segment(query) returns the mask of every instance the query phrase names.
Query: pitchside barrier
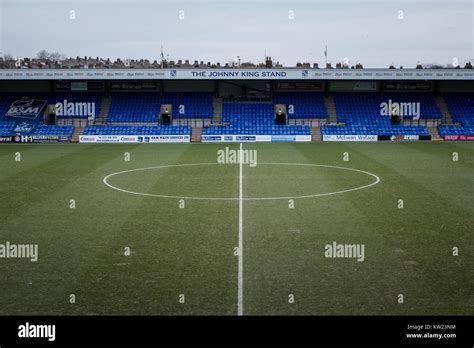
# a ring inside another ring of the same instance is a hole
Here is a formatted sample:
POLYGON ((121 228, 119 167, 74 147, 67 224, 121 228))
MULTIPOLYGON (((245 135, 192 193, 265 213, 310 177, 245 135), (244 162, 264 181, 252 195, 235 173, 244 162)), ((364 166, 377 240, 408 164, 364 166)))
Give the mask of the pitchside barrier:
POLYGON ((444 140, 453 141, 474 141, 474 135, 445 135, 444 138, 444 140))
POLYGON ((190 143, 190 135, 83 135, 79 137, 79 143, 190 143))
POLYGON ((389 141, 431 141, 431 135, 323 135, 323 141, 332 142, 366 142, 389 141))
POLYGON ((66 136, 34 135, 17 135, 15 136, 0 136, 0 143, 48 143, 69 142, 70 138, 66 136))
POLYGON ((311 142, 311 135, 202 135, 202 142, 311 142))
POLYGON ((386 135, 379 135, 378 137, 377 135, 378 141, 430 141, 432 140, 431 135, 394 135, 390 136, 386 135))
POLYGON ((353 141, 374 142, 378 140, 376 135, 323 135, 323 141, 353 141))

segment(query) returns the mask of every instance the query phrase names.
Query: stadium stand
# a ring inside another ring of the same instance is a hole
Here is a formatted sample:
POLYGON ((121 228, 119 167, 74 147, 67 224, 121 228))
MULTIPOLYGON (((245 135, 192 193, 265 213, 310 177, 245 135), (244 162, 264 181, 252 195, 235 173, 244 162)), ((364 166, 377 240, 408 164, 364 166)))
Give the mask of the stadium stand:
POLYGON ((223 121, 242 126, 260 126, 264 127, 273 124, 274 114, 273 105, 269 103, 233 103, 225 102, 223 105, 223 121))
POLYGON ((441 113, 436 104, 434 96, 430 94, 418 93, 409 94, 405 93, 381 94, 355 93, 339 93, 333 95, 336 105, 339 123, 345 123, 344 127, 340 125, 336 126, 332 125, 321 127, 323 134, 352 135, 360 134, 361 135, 429 135, 428 129, 424 126, 418 126, 392 125, 388 116, 381 116, 381 104, 390 102, 415 103, 420 103, 420 119, 441 119, 441 113))
POLYGON ((32 134, 32 131, 43 122, 43 114, 46 104, 46 94, 37 94, 31 95, 27 93, 5 93, 0 98, 0 135, 4 136, 23 135, 28 135, 32 134), (17 102, 14 108, 24 108, 24 111, 14 110, 14 115, 7 115, 8 112, 13 102, 17 102), (25 116, 20 113, 25 111, 25 116))
POLYGON ((345 122, 349 119, 350 121, 359 120, 363 122, 366 120, 370 121, 375 117, 380 117, 381 113, 381 103, 387 103, 390 99, 392 102, 409 103, 420 103, 420 119, 432 119, 441 118, 441 113, 436 104, 434 96, 430 94, 415 93, 411 94, 403 93, 384 94, 348 93, 339 93, 333 95, 335 100, 340 122, 345 122))
POLYGON ((322 133, 324 135, 385 135, 389 136, 394 135, 429 135, 427 128, 423 126, 414 126, 392 125, 387 117, 384 118, 386 122, 380 122, 371 125, 367 124, 355 124, 343 126, 327 125, 321 127, 322 133))
POLYGON ((275 93, 273 97, 273 102, 276 104, 285 104, 287 108, 288 118, 302 119, 325 118, 329 117, 325 105, 323 93, 295 93, 275 93))
POLYGON ((83 134, 86 135, 191 135, 191 126, 171 126, 149 125, 109 125, 107 126, 101 125, 97 126, 90 126, 86 127, 83 134))
POLYGON ((288 126, 274 125, 263 127, 247 127, 243 128, 238 126, 232 126, 228 127, 224 126, 211 126, 203 128, 202 135, 309 135, 311 134, 309 126, 300 125, 288 126))
POLYGON ((155 94, 114 94, 112 97, 112 102, 110 106, 107 122, 158 122, 160 118, 159 113, 160 107, 162 103, 160 96, 155 94))
POLYGON ((71 137, 75 128, 72 126, 68 126, 48 125, 40 125, 33 131, 32 135, 56 136, 58 136, 71 137))
POLYGON ((13 130, 15 126, 15 122, 7 121, 5 122, 0 122, 0 136, 8 136, 13 134, 13 130))
POLYGON ((129 122, 159 122, 160 118, 159 112, 162 104, 173 104, 173 118, 206 118, 211 119, 213 115, 212 100, 212 93, 177 93, 151 94, 121 94, 117 93, 112 95, 112 102, 110 106, 108 117, 108 122, 122 123, 129 122))
POLYGON ((3 118, 3 117, 7 111, 9 106, 10 106, 11 101, 6 98, 5 96, 1 96, 0 99, 0 119, 3 118))
POLYGON ((448 135, 474 135, 474 94, 459 93, 455 94, 447 94, 443 95, 454 122, 460 125, 442 125, 438 126, 438 131, 441 137, 448 135))
POLYGON ((47 94, 43 94, 33 93, 35 94, 27 93, 6 93, 8 94, 3 94, 0 99, 0 118, 3 118, 9 109, 12 103, 13 102, 24 98, 27 99, 34 99, 47 100, 47 94))
POLYGON ((81 104, 86 103, 89 105, 93 105, 93 109, 90 107, 79 108, 75 108, 72 115, 64 113, 63 115, 58 115, 58 119, 79 118, 87 118, 90 116, 87 111, 93 111, 93 118, 97 117, 100 113, 101 105, 101 94, 84 94, 70 93, 68 94, 54 94, 48 97, 48 104, 55 104, 59 103, 64 104, 64 100, 68 103, 75 103, 81 104))
POLYGON ((311 135, 309 126, 295 126, 275 125, 273 104, 269 103, 243 103, 225 102, 223 105, 223 121, 231 125, 227 127, 217 126, 204 127, 202 135, 220 135, 227 134, 250 135, 311 135))
POLYGON ((213 115, 213 93, 165 93, 162 98, 164 104, 173 104, 173 118, 190 118, 211 119, 213 115))
MULTIPOLYGON (((213 114, 213 93, 170 92, 168 93, 114 93, 108 115, 108 126, 89 126, 85 128, 83 135, 192 135, 191 126, 158 126, 160 105, 165 104, 173 104, 173 117, 184 119, 211 119, 213 114), (127 123, 119 126, 113 123, 127 123), (131 123, 146 123, 138 125, 131 123), (146 124, 152 122, 156 124, 146 124)), ((296 120, 297 124, 306 119, 328 119, 324 93, 302 92, 277 92, 270 98, 261 98, 261 100, 245 101, 241 98, 225 99, 222 105, 222 125, 213 125, 202 128, 202 135, 311 135, 311 129, 306 125, 275 125, 274 104, 283 104, 287 106, 288 118, 296 120), (291 114, 290 106, 294 107, 291 114)), ((337 112, 337 125, 322 125, 321 134, 338 135, 430 135, 429 129, 422 125, 392 125, 388 116, 381 116, 381 103, 387 102, 420 103, 420 120, 441 120, 442 114, 432 93, 341 93, 331 93, 337 112)), ((472 93, 452 93, 443 95, 455 125, 440 125, 437 129, 441 137, 448 135, 474 135, 474 98, 472 93)), ((3 117, 13 100, 24 97, 20 94, 7 94, 0 97, 0 135, 6 136, 15 135, 14 130, 19 122, 35 122, 36 126, 30 135, 51 135, 71 137, 74 131, 73 126, 47 126, 42 124, 42 116, 37 116, 36 120, 19 118, 3 117)), ((55 93, 48 95, 37 95, 29 97, 47 100, 49 105, 64 101, 76 103, 95 103, 94 116, 100 115, 102 94, 94 93, 55 93)), ((87 114, 81 113, 67 116, 73 118, 87 118, 87 114)))

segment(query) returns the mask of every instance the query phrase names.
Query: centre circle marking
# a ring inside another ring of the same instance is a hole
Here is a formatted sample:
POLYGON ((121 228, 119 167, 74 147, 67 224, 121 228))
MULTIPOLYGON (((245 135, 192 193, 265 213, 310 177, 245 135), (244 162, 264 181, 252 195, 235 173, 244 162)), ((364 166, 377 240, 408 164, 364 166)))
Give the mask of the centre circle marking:
MULTIPOLYGON (((244 201, 275 200, 302 199, 307 198, 312 198, 340 194, 365 189, 378 184, 382 180, 377 175, 370 172, 352 168, 318 164, 283 163, 260 163, 257 165, 299 166, 320 167, 338 169, 362 173, 370 176, 375 179, 371 184, 366 185, 339 191, 299 196, 287 196, 265 197, 243 198, 244 201)), ((114 186, 108 182, 108 179, 114 176, 133 172, 157 169, 180 167, 215 165, 221 165, 217 163, 195 163, 193 164, 183 164, 167 165, 150 167, 127 170, 113 173, 108 175, 103 178, 103 183, 107 186, 115 190, 126 193, 136 195, 163 198, 197 200, 226 201, 238 201, 239 197, 202 197, 184 196, 164 195, 138 192, 130 191, 114 186)))

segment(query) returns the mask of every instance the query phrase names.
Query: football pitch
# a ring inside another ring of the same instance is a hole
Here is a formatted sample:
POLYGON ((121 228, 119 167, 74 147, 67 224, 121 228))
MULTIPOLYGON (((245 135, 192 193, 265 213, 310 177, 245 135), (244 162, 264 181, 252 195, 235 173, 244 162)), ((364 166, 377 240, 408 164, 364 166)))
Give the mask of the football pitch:
POLYGON ((0 314, 76 315, 80 314, 159 315, 412 315, 474 315, 474 203, 474 144, 457 142, 395 143, 258 143, 244 143, 239 154, 240 144, 87 145, 61 144, 4 145, 0 147, 0 244, 35 244, 38 248, 37 260, 7 256, 5 247, 0 262, 1 285, 0 314), (255 155, 255 163, 234 163, 246 151, 255 155), (218 163, 219 153, 224 156, 226 163, 218 163))

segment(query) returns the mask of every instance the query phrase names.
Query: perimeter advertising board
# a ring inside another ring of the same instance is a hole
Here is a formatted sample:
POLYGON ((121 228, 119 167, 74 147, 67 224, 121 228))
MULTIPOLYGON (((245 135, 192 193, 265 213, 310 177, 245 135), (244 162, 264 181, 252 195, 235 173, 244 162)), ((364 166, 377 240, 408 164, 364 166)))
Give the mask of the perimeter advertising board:
POLYGON ((82 135, 79 139, 79 143, 186 143, 190 142, 190 135, 82 135))

